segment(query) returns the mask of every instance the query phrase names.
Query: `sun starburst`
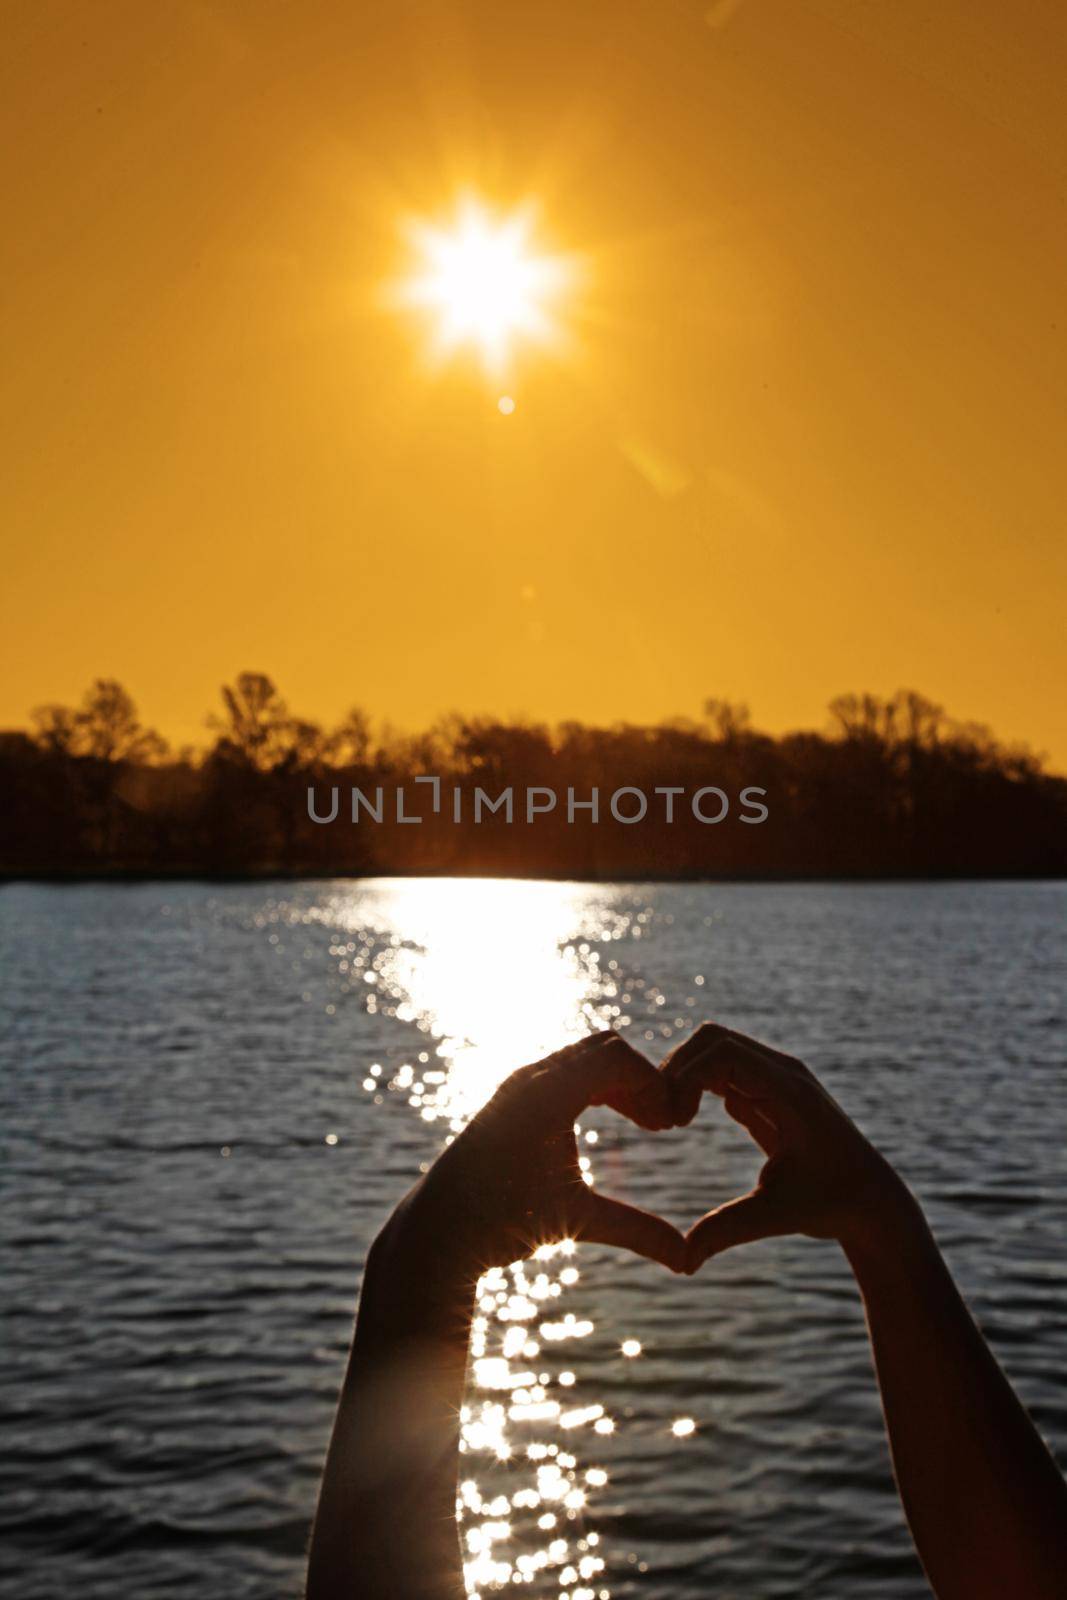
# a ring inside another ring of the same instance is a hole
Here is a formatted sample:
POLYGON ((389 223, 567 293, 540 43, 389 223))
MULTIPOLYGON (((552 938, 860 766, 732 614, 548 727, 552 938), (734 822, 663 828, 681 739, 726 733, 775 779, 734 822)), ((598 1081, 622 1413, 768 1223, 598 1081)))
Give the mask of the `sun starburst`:
POLYGON ((446 226, 417 221, 410 226, 410 238, 418 259, 416 271, 398 286, 397 298, 403 305, 426 313, 431 325, 434 352, 445 357, 463 348, 474 349, 488 372, 500 372, 517 341, 551 344, 561 333, 556 314, 560 295, 572 277, 572 265, 563 257, 538 254, 532 240, 533 218, 528 208, 503 217, 494 215, 483 204, 468 199, 446 226))

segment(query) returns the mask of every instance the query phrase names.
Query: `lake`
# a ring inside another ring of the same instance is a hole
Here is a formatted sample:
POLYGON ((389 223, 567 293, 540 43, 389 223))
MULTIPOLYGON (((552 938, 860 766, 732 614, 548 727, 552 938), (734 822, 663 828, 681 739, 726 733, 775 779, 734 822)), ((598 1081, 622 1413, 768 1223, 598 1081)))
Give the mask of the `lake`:
MULTIPOLYGON (((2 1364, 3 1593, 29 1600, 216 1595, 261 1600, 300 1595, 307 1536, 366 1247, 388 1212, 444 1140, 512 1067, 611 1022, 657 1059, 703 1017, 717 1018, 804 1057, 912 1184, 989 1339, 1061 1462, 1067 1457, 1067 1091, 1064 980, 1065 884, 623 885, 409 879, 240 885, 9 886, 0 893, 4 1298, 2 1364)), ((466 1403, 461 1526, 472 1589, 484 1596, 517 1577, 529 1596, 901 1599, 927 1595, 893 1488, 857 1293, 836 1246, 796 1238, 758 1244, 714 1260, 692 1281, 598 1246, 559 1252, 483 1284, 479 1353, 466 1403)), ((651 1137, 601 1109, 582 1118, 583 1147, 598 1185, 683 1224, 752 1183, 760 1156, 709 1097, 692 1128, 651 1137)))

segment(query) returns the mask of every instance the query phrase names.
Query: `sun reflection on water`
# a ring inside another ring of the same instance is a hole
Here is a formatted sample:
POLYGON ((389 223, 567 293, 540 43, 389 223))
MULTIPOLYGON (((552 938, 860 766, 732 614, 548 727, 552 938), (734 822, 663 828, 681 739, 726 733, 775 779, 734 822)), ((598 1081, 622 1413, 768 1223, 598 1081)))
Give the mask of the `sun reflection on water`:
MULTIPOLYGON (((423 1118, 457 1132, 513 1068, 622 1018, 613 968, 598 948, 632 932, 636 909, 618 896, 588 886, 496 880, 397 880, 358 887, 328 907, 329 921, 357 935, 333 946, 342 973, 365 988, 367 1010, 387 1010, 425 1035, 424 1046, 385 1083, 377 1063, 363 1083, 368 1092, 392 1087, 423 1118)), ((587 1497, 607 1484, 608 1472, 586 1456, 616 1425, 604 1405, 577 1391, 566 1352, 594 1332, 594 1323, 580 1311, 562 1310, 559 1301, 581 1281, 573 1240, 541 1247, 530 1260, 485 1273, 478 1287, 467 1397, 461 1415, 461 1478, 457 1506, 468 1593, 474 1597, 518 1583, 561 1600, 607 1600, 604 1554, 587 1512, 587 1497)))
MULTIPOLYGON (((379 920, 385 937, 373 952, 373 966, 365 955, 363 980, 394 999, 398 1020, 415 1024, 432 1037, 434 1065, 407 1084, 427 1121, 444 1117, 461 1125, 482 1106, 509 1071, 613 1021, 613 983, 599 972, 600 957, 583 935, 591 931, 594 896, 587 886, 497 880, 405 880, 371 891, 354 909, 362 927, 379 920)), ((614 925, 595 929, 597 940, 614 936, 614 925)))

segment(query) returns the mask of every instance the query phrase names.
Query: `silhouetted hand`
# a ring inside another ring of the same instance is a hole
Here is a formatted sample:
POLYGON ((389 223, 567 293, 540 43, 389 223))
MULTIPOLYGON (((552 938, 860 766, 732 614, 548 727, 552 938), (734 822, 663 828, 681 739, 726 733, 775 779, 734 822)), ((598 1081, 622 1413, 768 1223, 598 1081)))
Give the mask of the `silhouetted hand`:
POLYGON ((507 1265, 546 1243, 570 1237, 623 1246, 683 1272, 686 1241, 667 1221, 596 1193, 581 1178, 574 1121, 591 1104, 607 1104, 648 1131, 675 1123, 671 1083, 634 1049, 611 1032, 599 1034, 512 1074, 394 1211, 368 1253, 354 1338, 324 1471, 309 1555, 307 1600, 462 1600, 466 1592, 455 1517, 456 1467, 460 1442, 460 1424, 477 1279, 486 1268, 507 1265))
POLYGON ((616 1033, 608 1031, 593 1036, 513 1073, 438 1159, 397 1210, 388 1230, 400 1230, 408 1246, 415 1237, 427 1248, 476 1271, 521 1259, 542 1244, 568 1237, 621 1246, 681 1272, 685 1266, 685 1240, 666 1220, 601 1194, 586 1184, 580 1172, 574 1126, 576 1118, 590 1105, 607 1105, 647 1130, 660 1130, 676 1124, 670 1083, 616 1033))
POLYGON ((746 1129, 768 1157, 751 1192, 715 1209, 695 1224, 687 1235, 687 1266, 691 1273, 710 1256, 755 1239, 794 1233, 838 1240, 847 1245, 874 1233, 887 1219, 913 1204, 906 1186, 804 1064, 794 1058, 727 1028, 709 1023, 702 1026, 665 1061, 661 1069, 674 1087, 677 1121, 682 1124, 692 1121, 705 1088, 722 1098, 726 1112, 746 1129))
POLYGON ((678 1121, 690 1122, 705 1088, 722 1097, 727 1112, 747 1130, 768 1157, 753 1191, 709 1213, 689 1231, 686 1268, 693 1273, 708 1257, 749 1241, 793 1232, 840 1241, 861 1290, 900 1498, 936 1600, 1061 1600, 1067 1568, 1067 1484, 965 1305, 913 1195, 801 1061, 732 1031, 708 1023, 674 1052, 662 1069, 674 1088, 678 1121))

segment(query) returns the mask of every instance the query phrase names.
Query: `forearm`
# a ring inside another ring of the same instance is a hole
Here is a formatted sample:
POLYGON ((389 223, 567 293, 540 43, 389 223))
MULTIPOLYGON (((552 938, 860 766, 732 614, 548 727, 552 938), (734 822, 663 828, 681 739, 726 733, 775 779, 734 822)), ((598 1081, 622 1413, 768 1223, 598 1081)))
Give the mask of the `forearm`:
POLYGON ((307 1600, 451 1600, 464 1594, 455 1519, 456 1460, 475 1276, 410 1236, 402 1221, 393 1220, 374 1243, 367 1263, 355 1334, 325 1467, 309 1557, 307 1600))
POLYGON ((1067 1562, 1067 1488, 1052 1459, 963 1302, 917 1204, 905 1194, 884 1227, 846 1244, 846 1252, 862 1292, 898 1486, 917 1549, 938 1600, 1055 1600, 1062 1595, 1067 1562))

